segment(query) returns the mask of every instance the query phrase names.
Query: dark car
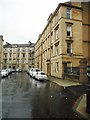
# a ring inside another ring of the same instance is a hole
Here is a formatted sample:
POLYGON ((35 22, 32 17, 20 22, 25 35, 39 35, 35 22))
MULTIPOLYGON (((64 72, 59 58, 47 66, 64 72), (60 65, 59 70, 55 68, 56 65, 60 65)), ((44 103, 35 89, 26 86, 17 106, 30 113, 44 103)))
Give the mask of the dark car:
POLYGON ((87 75, 90 79, 90 66, 87 66, 87 75))

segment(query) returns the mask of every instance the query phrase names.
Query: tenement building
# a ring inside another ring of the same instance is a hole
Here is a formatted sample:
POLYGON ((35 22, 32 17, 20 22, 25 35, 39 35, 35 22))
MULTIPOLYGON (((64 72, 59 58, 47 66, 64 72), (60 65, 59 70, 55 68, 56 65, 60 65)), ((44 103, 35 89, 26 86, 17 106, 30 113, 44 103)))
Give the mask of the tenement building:
POLYGON ((4 46, 4 55, 3 64, 3 68, 10 68, 15 69, 19 68, 23 70, 26 70, 30 68, 30 67, 34 67, 34 43, 31 43, 29 40, 28 44, 14 44, 6 43, 4 46))
POLYGON ((64 3, 61 3, 59 4, 54 12, 50 14, 49 18, 48 16, 47 24, 42 32, 39 36, 37 41, 35 45, 35 67, 37 67, 44 71, 46 74, 57 77, 62 78, 64 73, 71 72, 71 73, 76 71, 72 68, 78 68, 79 64, 80 65, 79 61, 83 58, 86 58, 88 62, 88 65, 90 65, 90 58, 89 54, 90 48, 90 10, 90 4, 89 2, 85 3, 77 2, 68 2, 64 3))
POLYGON ((3 41, 3 37, 4 36, 0 35, 0 71, 2 69, 3 57, 3 43, 4 39, 3 41))

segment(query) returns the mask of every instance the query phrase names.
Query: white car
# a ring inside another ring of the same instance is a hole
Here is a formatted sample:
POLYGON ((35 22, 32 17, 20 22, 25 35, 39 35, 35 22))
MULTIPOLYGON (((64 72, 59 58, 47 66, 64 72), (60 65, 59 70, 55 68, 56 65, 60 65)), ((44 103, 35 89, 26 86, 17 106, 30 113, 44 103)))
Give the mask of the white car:
POLYGON ((11 69, 9 68, 5 70, 8 72, 9 75, 11 73, 11 69))
POLYGON ((29 71, 30 76, 34 78, 36 74, 40 71, 38 68, 31 68, 29 71))
POLYGON ((48 80, 48 78, 46 74, 42 71, 40 71, 35 75, 35 79, 40 80, 48 80))
POLYGON ((1 70, 1 76, 2 78, 8 76, 8 71, 6 69, 2 69, 4 70, 1 70))
POLYGON ((22 72, 21 68, 17 68, 16 71, 17 72, 22 72))

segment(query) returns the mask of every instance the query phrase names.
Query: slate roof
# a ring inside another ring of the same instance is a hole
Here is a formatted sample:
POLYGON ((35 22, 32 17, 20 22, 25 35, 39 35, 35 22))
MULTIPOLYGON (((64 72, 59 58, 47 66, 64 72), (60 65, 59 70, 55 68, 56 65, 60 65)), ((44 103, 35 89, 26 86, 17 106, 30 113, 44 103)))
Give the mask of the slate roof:
POLYGON ((35 44, 34 43, 22 44, 13 44, 7 43, 2 47, 6 48, 10 48, 17 47, 34 47, 35 44))

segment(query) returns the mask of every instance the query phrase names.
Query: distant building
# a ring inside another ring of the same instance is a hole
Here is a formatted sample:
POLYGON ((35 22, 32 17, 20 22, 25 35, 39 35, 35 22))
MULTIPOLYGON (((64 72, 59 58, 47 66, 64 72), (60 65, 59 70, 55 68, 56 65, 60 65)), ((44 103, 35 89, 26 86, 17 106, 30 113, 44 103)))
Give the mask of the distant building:
POLYGON ((3 57, 3 43, 4 39, 3 41, 3 37, 4 36, 0 35, 0 69, 2 69, 3 57))
POLYGON ((40 35, 35 45, 35 67, 37 67, 41 69, 47 73, 49 75, 57 77, 62 78, 64 73, 71 72, 72 74, 73 67, 77 67, 80 65, 79 60, 85 57, 87 59, 88 63, 89 66, 90 64, 90 57, 89 53, 90 49, 90 2, 83 3, 79 2, 64 2, 66 3, 61 3, 59 4, 54 12, 55 13, 50 14, 48 21, 46 26, 40 35))
POLYGON ((26 70, 31 67, 34 67, 34 43, 31 43, 30 40, 28 44, 14 44, 6 43, 4 46, 4 55, 3 64, 3 68, 13 68, 11 69, 21 68, 22 70, 26 70))

